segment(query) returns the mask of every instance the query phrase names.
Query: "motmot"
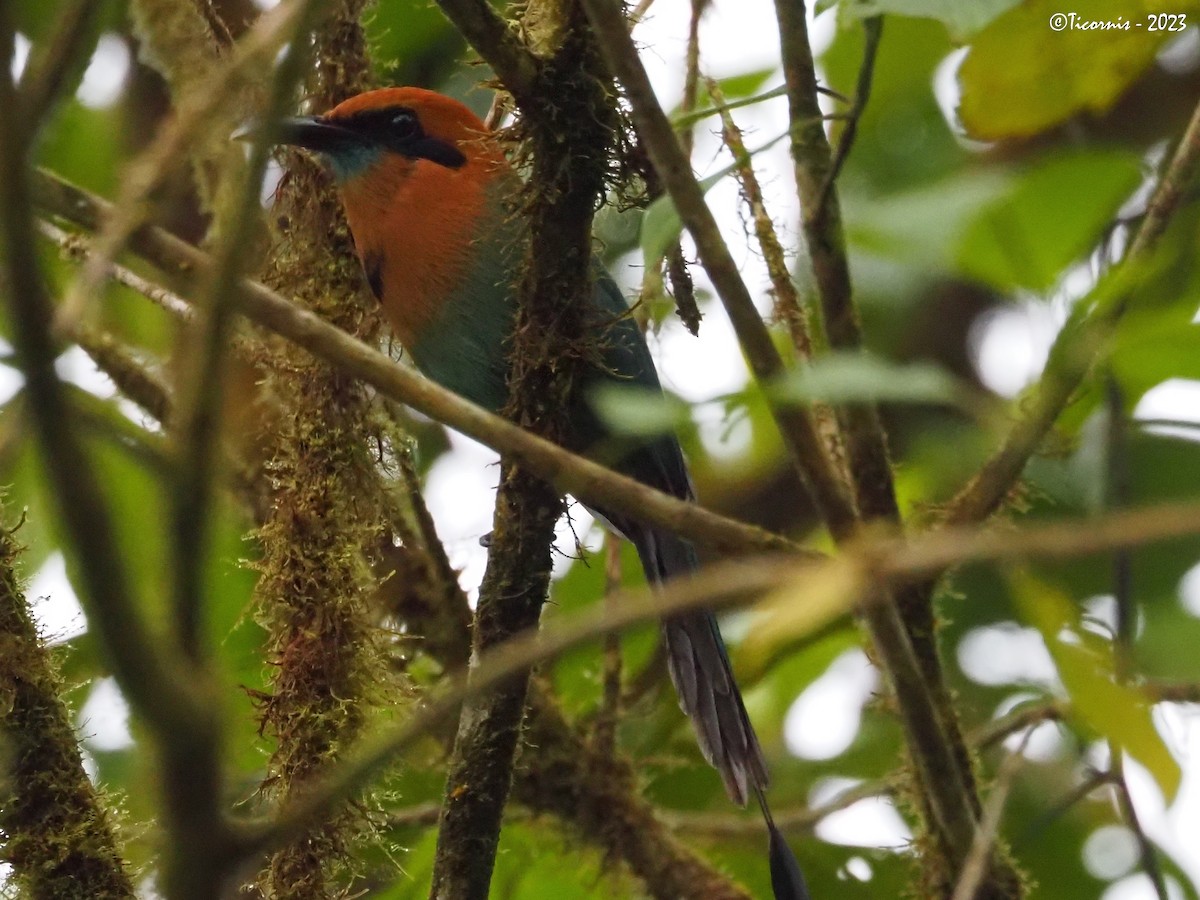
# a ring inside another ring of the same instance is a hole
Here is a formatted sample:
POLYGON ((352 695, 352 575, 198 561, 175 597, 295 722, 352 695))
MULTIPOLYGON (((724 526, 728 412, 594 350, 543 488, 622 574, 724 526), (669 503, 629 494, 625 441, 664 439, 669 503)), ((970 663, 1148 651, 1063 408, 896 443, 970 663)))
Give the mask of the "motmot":
MULTIPOLYGON (((507 402, 508 341, 515 324, 520 261, 529 226, 509 208, 522 182, 484 123, 462 103, 430 90, 403 87, 373 90, 349 98, 323 115, 283 120, 278 141, 316 152, 332 171, 366 279, 396 336, 422 374, 492 412, 499 412, 507 402)), ((706 760, 719 771, 729 796, 742 806, 753 794, 763 811, 770 834, 772 883, 779 900, 804 900, 808 897, 799 867, 772 821, 764 794, 769 779, 764 755, 744 705, 714 616, 705 610, 669 616, 661 622, 670 675, 706 760)), ((599 357, 579 376, 567 414, 568 449, 591 456, 613 445, 611 434, 588 400, 597 387, 611 382, 662 392, 648 345, 617 285, 596 261, 590 311, 606 333, 598 336, 599 357)), ((648 582, 655 585, 698 569, 697 553, 689 541, 624 511, 594 503, 589 508, 635 546, 648 582)), ((674 436, 661 436, 624 449, 613 466, 619 471, 677 498, 695 499, 681 447, 674 436)))

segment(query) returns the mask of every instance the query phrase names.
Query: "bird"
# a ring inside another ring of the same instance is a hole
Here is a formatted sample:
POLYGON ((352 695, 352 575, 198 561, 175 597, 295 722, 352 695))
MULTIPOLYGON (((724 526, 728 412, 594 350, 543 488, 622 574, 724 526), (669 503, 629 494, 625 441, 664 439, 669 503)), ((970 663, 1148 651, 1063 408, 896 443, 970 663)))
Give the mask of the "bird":
MULTIPOLYGON (((358 93, 321 115, 287 118, 278 123, 275 142, 305 149, 323 159, 332 174, 368 285, 400 344, 425 376, 491 412, 500 412, 507 402, 508 338, 513 331, 518 303, 517 284, 528 224, 510 209, 521 180, 489 129, 466 105, 445 95, 418 87, 389 87, 358 93)), ((800 867, 773 821, 765 796, 769 778, 762 749, 746 710, 714 614, 704 610, 670 615, 661 625, 670 676, 705 759, 718 770, 730 799, 742 806, 754 795, 768 828, 771 879, 776 900, 810 900, 800 867)), ((619 288, 599 261, 594 261, 590 312, 605 333, 599 336, 600 359, 588 362, 577 381, 567 413, 568 450, 602 459, 618 471, 680 499, 696 499, 680 443, 673 435, 663 435, 613 451, 613 436, 588 399, 605 384, 631 385, 660 393, 662 389, 647 342, 619 288)), ((587 508, 634 545, 649 583, 655 586, 699 568, 694 545, 672 532, 600 503, 587 508)))

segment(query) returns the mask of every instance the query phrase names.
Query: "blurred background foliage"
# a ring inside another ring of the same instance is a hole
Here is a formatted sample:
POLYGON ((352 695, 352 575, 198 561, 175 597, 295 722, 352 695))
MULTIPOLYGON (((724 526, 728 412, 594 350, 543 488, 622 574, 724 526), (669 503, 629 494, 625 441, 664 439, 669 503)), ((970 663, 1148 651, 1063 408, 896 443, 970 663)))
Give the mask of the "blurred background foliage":
MULTIPOLYGON (((888 13, 869 104, 840 184, 852 270, 871 358, 825 360, 785 390, 802 402, 882 400, 903 500, 914 520, 925 520, 968 478, 1002 434, 1054 331, 1128 239, 1154 170, 1200 97, 1200 4, 1181 3, 1159 10, 1133 0, 1084 3, 1086 17, 1144 22, 1150 12, 1186 13, 1184 33, 1051 31, 1057 0, 955 3, 942 0, 845 0, 821 5, 818 66, 830 88, 852 96, 863 51, 862 16, 888 13)), ((1194 719, 1158 710, 1156 732, 1100 702, 1114 611, 1112 561, 1106 557, 1027 567, 1017 579, 990 565, 955 572, 939 596, 945 664, 968 731, 1023 704, 1064 696, 1096 714, 1038 726, 1004 815, 1003 832, 1040 898, 1151 897, 1137 877, 1131 838, 1105 789, 1066 802, 1105 756, 1106 738, 1144 747, 1153 779, 1139 779, 1137 796, 1151 807, 1170 806, 1188 736, 1200 740, 1194 719), (1060 648, 1088 648, 1083 677, 1069 677, 1060 648)), ((1200 393, 1179 379, 1200 380, 1196 206, 1189 197, 1103 367, 1119 384, 1120 407, 1107 404, 1100 377, 1082 391, 1010 505, 1010 517, 1021 522, 1095 514, 1105 508, 1110 415, 1127 417, 1128 504, 1200 496, 1200 393)), ((774 770, 772 797, 779 816, 829 799, 838 789, 887 775, 904 762, 899 727, 865 666, 861 634, 849 620, 815 634, 775 635, 769 660, 738 652, 738 637, 757 627, 754 616, 738 612, 725 622, 751 710, 774 770)), ((702 499, 725 513, 825 543, 782 455, 761 396, 741 390, 694 405, 615 401, 616 424, 641 431, 683 423, 702 499)), ((138 62, 123 3, 109 3, 95 61, 76 97, 62 106, 38 146, 37 163, 110 198, 121 183, 122 167, 171 112, 169 93, 157 73, 138 62)), ((732 818, 719 782, 700 758, 664 677, 651 678, 621 722, 620 742, 640 763, 646 794, 680 823, 681 833, 760 897, 768 892, 761 833, 750 816, 740 836, 712 828, 711 814, 732 818)), ((62 373, 96 398, 92 446, 143 598, 166 597, 165 501, 154 465, 152 428, 132 441, 128 426, 148 423, 74 348, 61 357, 62 373)), ((121 806, 127 852, 138 872, 153 872, 156 775, 136 731, 123 735, 118 702, 88 631, 50 627, 95 776, 121 806)), ((227 694, 230 762, 247 797, 257 784, 266 753, 249 697, 265 683, 261 633, 251 607, 253 546, 245 513, 231 502, 221 509, 208 620, 227 694)), ((898 897, 911 878, 905 803, 866 802, 792 835, 816 897, 898 897)), ((1178 540, 1133 552, 1137 672, 1160 679, 1200 682, 1200 541, 1178 540)), ((462 97, 482 114, 490 95, 472 88, 489 74, 428 0, 379 0, 366 17, 378 82, 424 85, 462 97)), ((503 834, 493 897, 640 896, 637 882, 550 818, 516 808, 503 834)), ((58 527, 23 421, 21 381, 0 359, 0 474, 8 522, 22 514, 23 569, 38 590, 62 565, 58 527)), ((396 900, 426 896, 435 831, 400 819, 386 848, 361 861, 365 895, 396 900)), ((1152 815, 1173 897, 1197 897, 1200 872, 1200 759, 1193 746, 1184 779, 1191 811, 1152 815)), ((97 309, 100 324, 157 367, 172 355, 173 327, 166 314, 125 288, 110 286, 97 309)), ((441 800, 444 747, 432 737, 389 778, 387 806, 401 810, 441 800)), ((601 696, 602 656, 593 646, 565 656, 546 672, 571 717, 594 716, 601 696)), ((604 564, 587 554, 560 567, 547 619, 597 601, 604 591, 604 564)), ((205 221, 186 178, 171 186, 166 225, 192 241, 203 238, 205 221)), ((609 260, 641 259, 639 211, 603 220, 609 260)), ((8 0, 27 40, 44 40, 60 12, 54 0, 8 0)), ((621 640, 626 673, 662 673, 653 626, 621 640)), ((749 67, 722 81, 729 100, 749 99, 781 84, 781 72, 749 67)), ((422 473, 452 450, 438 427, 415 422, 422 473)), ((258 13, 251 0, 212 0, 235 35, 258 13)), ((786 180, 772 182, 767 200, 786 231, 796 233, 786 180)), ((44 269, 60 288, 72 271, 47 245, 44 269)), ((991 774, 1007 751, 993 746, 981 754, 980 769, 991 774)), ((722 317, 700 280, 702 306, 711 321, 722 317)), ((626 549, 623 568, 629 581, 638 567, 626 549)), ((776 136, 763 128, 750 146, 776 136)), ((716 210, 736 226, 733 207, 716 210)))

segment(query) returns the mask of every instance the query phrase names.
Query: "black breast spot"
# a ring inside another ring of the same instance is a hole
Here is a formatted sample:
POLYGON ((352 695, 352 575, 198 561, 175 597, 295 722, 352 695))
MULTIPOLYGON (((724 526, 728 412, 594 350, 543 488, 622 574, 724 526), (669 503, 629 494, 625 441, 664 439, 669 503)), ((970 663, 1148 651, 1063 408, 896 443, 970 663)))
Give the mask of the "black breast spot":
POLYGON ((366 277, 372 292, 378 300, 383 301, 383 255, 376 251, 368 251, 363 258, 363 266, 366 277))

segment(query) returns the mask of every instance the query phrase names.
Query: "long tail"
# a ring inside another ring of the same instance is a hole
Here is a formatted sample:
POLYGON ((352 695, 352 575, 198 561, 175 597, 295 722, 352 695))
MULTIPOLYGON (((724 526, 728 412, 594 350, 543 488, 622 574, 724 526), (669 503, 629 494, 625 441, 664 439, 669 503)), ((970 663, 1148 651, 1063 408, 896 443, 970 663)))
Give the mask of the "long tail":
MULTIPOLYGON (((670 674, 678 694, 680 705, 691 722, 704 757, 722 776, 728 795, 743 807, 752 793, 756 798, 768 828, 771 879, 775 900, 811 900, 799 864, 780 831, 776 828, 764 794, 770 780, 761 747, 745 709, 715 617, 705 610, 666 618, 662 623, 670 674)), ((693 545, 673 534, 649 528, 629 528, 627 535, 636 547, 648 580, 658 584, 698 568, 693 545)))

